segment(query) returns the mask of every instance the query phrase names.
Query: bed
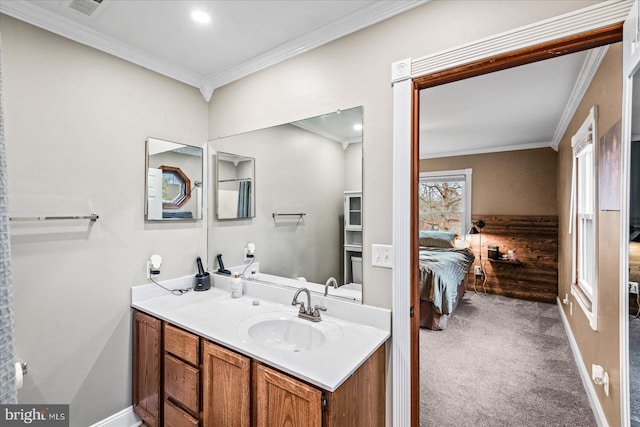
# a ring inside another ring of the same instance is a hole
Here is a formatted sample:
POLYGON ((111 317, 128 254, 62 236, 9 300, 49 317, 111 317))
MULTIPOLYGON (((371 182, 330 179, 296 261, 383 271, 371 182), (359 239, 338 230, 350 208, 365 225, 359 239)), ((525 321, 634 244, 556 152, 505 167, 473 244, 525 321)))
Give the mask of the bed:
POLYGON ((475 258, 472 252, 465 243, 456 243, 456 234, 447 232, 420 231, 419 273, 420 327, 435 330, 441 330, 446 328, 449 316, 453 313, 464 294, 467 273, 475 258))

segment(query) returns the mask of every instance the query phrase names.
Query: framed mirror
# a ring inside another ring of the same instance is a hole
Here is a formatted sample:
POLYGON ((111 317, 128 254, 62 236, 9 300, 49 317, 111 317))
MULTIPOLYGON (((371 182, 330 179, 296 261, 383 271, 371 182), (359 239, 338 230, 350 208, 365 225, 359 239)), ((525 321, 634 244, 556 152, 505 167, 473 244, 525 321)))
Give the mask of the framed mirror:
POLYGON ((146 142, 146 172, 145 219, 150 221, 163 220, 191 220, 202 219, 202 190, 203 168, 203 148, 171 142, 149 137, 146 142))
MULTIPOLYGON (((250 132, 208 141, 209 162, 217 167, 209 177, 210 182, 215 182, 220 190, 230 180, 252 176, 238 170, 242 168, 254 172, 251 182, 251 215, 241 220, 226 221, 221 193, 209 199, 208 249, 209 255, 208 263, 213 269, 218 270, 217 254, 221 254, 226 268, 232 271, 237 268, 247 276, 257 267, 259 280, 293 288, 304 286, 315 292, 324 293, 325 283, 333 276, 338 286, 328 288, 329 296, 362 302, 362 275, 363 231, 362 155, 363 151, 363 107, 356 107, 250 132), (249 243, 255 244, 255 258, 245 256, 249 243), (223 169, 230 171, 228 176, 223 169)), ((237 187, 232 188, 230 216, 237 210, 237 187)))
POLYGON ((254 218, 255 214, 255 159, 250 157, 246 157, 228 153, 218 152, 216 156, 216 178, 215 182, 216 196, 216 215, 218 220, 254 218))

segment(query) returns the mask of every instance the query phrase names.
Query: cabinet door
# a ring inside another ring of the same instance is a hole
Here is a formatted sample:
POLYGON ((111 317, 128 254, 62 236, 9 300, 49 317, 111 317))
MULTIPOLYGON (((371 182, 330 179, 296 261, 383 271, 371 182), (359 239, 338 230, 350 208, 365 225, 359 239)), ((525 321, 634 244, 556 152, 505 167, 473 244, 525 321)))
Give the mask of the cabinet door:
POLYGON ((361 193, 352 193, 350 194, 345 194, 345 230, 362 230, 362 197, 361 193))
POLYGON ((133 400, 134 410, 143 420, 146 424, 152 427, 159 426, 160 416, 161 388, 161 320, 134 310, 133 353, 134 358, 133 365, 133 400))
POLYGON ((203 427, 244 427, 250 425, 250 359, 234 352, 209 342, 204 341, 202 348, 202 376, 203 390, 202 394, 203 422, 203 427))
POLYGON ((321 391, 261 364, 255 362, 255 407, 256 426, 260 427, 283 426, 322 427, 322 395, 321 391))

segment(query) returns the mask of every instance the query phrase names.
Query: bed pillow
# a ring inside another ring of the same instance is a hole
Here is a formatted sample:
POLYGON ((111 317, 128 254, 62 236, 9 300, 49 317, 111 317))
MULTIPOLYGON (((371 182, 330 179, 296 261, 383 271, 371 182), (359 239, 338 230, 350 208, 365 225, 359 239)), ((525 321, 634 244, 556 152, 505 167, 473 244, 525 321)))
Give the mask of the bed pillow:
POLYGON ((439 231, 419 231, 419 245, 422 246, 442 248, 453 248, 455 245, 456 233, 451 232, 439 231))
POLYGON ((469 241, 456 239, 455 244, 455 248, 458 249, 465 249, 470 248, 470 246, 471 242, 469 241))

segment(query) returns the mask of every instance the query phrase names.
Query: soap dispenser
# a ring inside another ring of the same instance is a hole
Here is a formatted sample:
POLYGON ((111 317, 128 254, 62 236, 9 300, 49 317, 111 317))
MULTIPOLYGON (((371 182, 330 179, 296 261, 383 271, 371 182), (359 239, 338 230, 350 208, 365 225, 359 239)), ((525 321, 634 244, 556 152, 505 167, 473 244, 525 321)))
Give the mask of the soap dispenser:
POLYGON ((241 298, 243 295, 242 279, 240 278, 240 274, 236 271, 232 280, 231 289, 231 297, 234 298, 241 298))

